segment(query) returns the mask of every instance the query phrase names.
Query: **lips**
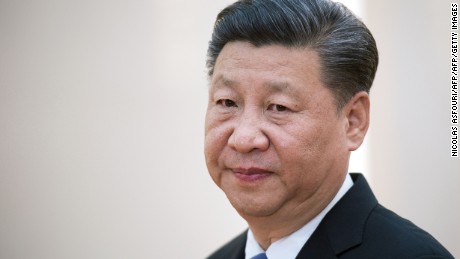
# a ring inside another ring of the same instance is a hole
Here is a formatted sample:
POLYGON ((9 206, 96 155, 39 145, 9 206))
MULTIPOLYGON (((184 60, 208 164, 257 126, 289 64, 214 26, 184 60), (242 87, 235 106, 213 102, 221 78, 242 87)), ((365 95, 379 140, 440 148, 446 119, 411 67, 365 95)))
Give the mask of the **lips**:
POLYGON ((242 168, 238 168, 236 169, 232 169, 233 173, 234 173, 235 177, 243 181, 252 182, 263 180, 273 174, 273 173, 267 170, 262 169, 258 168, 250 168, 246 169, 242 168))

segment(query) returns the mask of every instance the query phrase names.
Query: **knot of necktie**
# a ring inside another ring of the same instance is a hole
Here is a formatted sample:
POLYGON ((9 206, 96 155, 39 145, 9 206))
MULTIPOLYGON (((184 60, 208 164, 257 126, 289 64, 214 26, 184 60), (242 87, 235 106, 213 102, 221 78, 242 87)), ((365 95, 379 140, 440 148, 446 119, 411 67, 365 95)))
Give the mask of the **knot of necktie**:
POLYGON ((265 253, 261 253, 251 258, 252 259, 268 259, 265 253))

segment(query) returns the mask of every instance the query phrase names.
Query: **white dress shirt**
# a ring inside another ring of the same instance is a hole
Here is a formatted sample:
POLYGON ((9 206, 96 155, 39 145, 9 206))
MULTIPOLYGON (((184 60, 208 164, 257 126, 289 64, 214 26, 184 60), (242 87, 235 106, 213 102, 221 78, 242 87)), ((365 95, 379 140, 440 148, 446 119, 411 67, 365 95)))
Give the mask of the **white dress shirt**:
POLYGON ((258 254, 265 252, 268 259, 294 259, 308 240, 320 223, 324 217, 329 211, 342 197, 352 186, 353 182, 350 175, 348 173, 343 184, 333 199, 319 214, 298 230, 289 235, 278 240, 270 245, 266 251, 263 250, 255 239, 251 230, 248 231, 245 253, 245 258, 248 259, 258 254))

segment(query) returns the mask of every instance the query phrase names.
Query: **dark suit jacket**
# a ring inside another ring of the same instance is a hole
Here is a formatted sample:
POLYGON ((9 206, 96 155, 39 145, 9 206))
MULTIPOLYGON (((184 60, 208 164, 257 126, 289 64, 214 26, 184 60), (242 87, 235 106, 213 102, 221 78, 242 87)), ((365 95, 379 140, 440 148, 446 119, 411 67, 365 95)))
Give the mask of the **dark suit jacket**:
MULTIPOLYGON (((386 258, 454 258, 451 254, 429 234, 416 226, 408 220, 402 218, 378 203, 367 182, 361 174, 351 174, 354 182, 353 186, 327 214, 301 250, 296 258, 320 259, 335 258, 371 259, 386 258)), ((211 255, 207 259, 244 259, 247 230, 211 255)))

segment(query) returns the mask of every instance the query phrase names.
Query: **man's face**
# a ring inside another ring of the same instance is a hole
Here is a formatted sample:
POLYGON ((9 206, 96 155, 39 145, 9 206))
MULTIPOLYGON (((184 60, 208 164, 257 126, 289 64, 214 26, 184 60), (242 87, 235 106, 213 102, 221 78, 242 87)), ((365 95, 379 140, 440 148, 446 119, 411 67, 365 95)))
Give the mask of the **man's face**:
POLYGON ((348 165, 349 151, 347 147, 346 134, 347 121, 341 112, 337 112, 333 95, 320 81, 320 64, 318 54, 310 49, 288 48, 277 45, 257 47, 245 42, 232 42, 225 45, 217 60, 209 91, 209 99, 205 129, 205 154, 207 166, 212 179, 225 193, 232 204, 242 216, 263 217, 281 213, 295 213, 305 208, 317 209, 326 205, 341 186, 348 165))

